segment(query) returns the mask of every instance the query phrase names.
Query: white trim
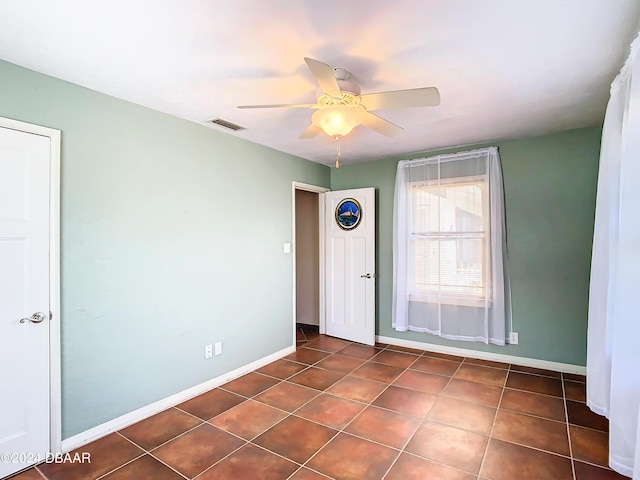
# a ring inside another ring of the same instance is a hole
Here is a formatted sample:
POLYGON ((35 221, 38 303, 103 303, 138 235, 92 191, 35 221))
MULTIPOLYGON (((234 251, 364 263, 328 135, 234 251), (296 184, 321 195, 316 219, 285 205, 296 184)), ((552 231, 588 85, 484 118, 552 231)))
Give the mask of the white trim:
POLYGON ((325 299, 324 280, 325 276, 324 253, 324 223, 323 219, 324 205, 324 193, 331 190, 327 188, 295 181, 292 181, 292 270, 292 295, 293 303, 292 308, 293 328, 293 346, 296 346, 296 323, 297 318, 296 297, 296 243, 295 239, 296 235, 296 225, 295 194, 296 190, 301 190, 318 194, 318 204, 319 210, 318 214, 319 228, 319 333, 323 334, 325 330, 325 299))
POLYGON ((543 360, 489 352, 485 352, 468 349, 431 344, 383 336, 376 336, 376 341, 396 346, 400 346, 459 356, 500 362, 567 373, 586 375, 586 367, 577 365, 543 360))
POLYGON ((62 452, 65 453, 80 447, 116 431, 133 424, 215 388, 229 381, 262 367, 291 353, 295 352, 295 345, 286 348, 224 374, 133 411, 70 437, 62 441, 62 452))
POLYGON ((0 116, 0 127, 6 128, 50 138, 50 181, 49 204, 50 213, 49 228, 50 235, 49 244, 50 249, 49 286, 49 307, 53 316, 49 326, 49 346, 50 358, 49 362, 50 406, 50 452, 56 453, 60 451, 61 441, 61 365, 60 358, 61 354, 60 333, 61 316, 60 309, 60 169, 60 157, 61 131, 6 118, 0 116))
POLYGON ((299 182, 293 180, 292 185, 294 189, 312 192, 317 193, 324 193, 331 190, 330 188, 299 182))
POLYGON ((326 191, 318 195, 318 210, 319 232, 319 316, 319 334, 326 334, 326 298, 325 275, 326 270, 325 251, 325 244, 326 240, 325 235, 325 223, 324 219, 325 203, 325 194, 328 189, 326 191))

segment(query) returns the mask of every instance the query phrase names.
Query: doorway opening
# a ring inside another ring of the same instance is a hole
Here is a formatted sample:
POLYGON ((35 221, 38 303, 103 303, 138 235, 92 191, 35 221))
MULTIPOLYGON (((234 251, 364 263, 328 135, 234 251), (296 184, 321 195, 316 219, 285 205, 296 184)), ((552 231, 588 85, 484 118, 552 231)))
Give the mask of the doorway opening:
POLYGON ((293 182, 292 202, 293 208, 293 224, 292 228, 293 244, 293 271, 294 285, 293 306, 294 344, 298 345, 316 337, 320 333, 324 333, 324 255, 324 229, 321 221, 324 204, 323 194, 328 188, 293 182))

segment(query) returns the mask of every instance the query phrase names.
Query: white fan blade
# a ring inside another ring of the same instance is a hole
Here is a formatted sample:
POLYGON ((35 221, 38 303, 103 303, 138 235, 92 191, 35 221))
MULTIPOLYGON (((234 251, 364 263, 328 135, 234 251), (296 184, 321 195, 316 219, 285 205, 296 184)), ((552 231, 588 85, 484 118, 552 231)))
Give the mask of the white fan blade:
POLYGON ((264 105, 244 105, 236 107, 239 109, 249 109, 272 108, 316 108, 318 104, 268 104, 264 105))
POLYGON ((381 134, 389 137, 393 137, 403 132, 403 128, 396 125, 370 112, 361 112, 361 124, 381 134))
POLYGON ((438 89, 434 87, 427 87, 423 88, 411 89, 361 95, 361 103, 367 110, 390 109, 416 107, 436 106, 440 104, 440 97, 438 89))
POLYGON ((333 97, 341 98, 341 91, 335 76, 334 70, 331 66, 316 60, 306 57, 304 59, 312 73, 316 79, 322 91, 327 94, 333 97))
POLYGON ((309 139, 315 137, 318 133, 322 132, 320 128, 313 124, 311 124, 299 137, 299 139, 309 139))

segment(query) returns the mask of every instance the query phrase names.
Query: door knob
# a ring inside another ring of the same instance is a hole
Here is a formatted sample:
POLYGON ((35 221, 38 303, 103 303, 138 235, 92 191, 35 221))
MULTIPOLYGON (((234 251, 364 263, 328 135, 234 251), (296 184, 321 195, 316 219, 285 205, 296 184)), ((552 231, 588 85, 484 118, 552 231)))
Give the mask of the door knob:
POLYGON ((28 322, 35 323, 41 323, 45 318, 45 314, 41 312, 35 312, 31 317, 27 318, 22 318, 19 323, 24 323, 28 322))
POLYGON ((361 275, 361 278, 372 278, 372 275, 370 273, 366 273, 368 274, 361 275))

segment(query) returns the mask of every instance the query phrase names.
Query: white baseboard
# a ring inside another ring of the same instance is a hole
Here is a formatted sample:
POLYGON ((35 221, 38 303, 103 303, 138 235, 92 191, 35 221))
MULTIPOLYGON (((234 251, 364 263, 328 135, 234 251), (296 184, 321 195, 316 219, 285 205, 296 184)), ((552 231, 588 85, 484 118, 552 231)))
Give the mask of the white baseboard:
POLYGON ((150 404, 87 430, 63 440, 61 446, 61 451, 65 453, 75 449, 151 416, 208 391, 238 377, 264 366, 289 354, 295 352, 296 346, 291 346, 202 383, 150 404))
POLYGON ((556 362, 502 354, 472 350, 462 348, 437 345, 383 336, 376 336, 376 341, 392 345, 425 350, 433 352, 500 362, 567 373, 586 375, 586 367, 577 365, 556 362))

